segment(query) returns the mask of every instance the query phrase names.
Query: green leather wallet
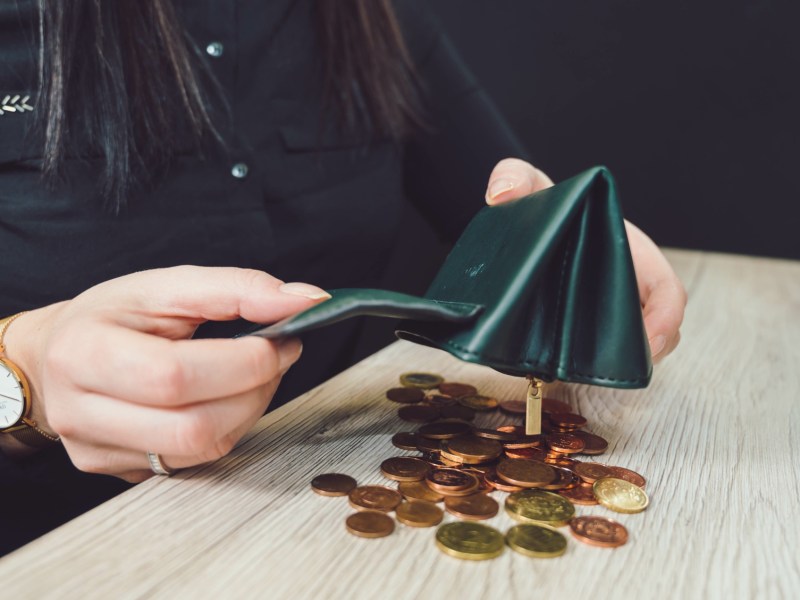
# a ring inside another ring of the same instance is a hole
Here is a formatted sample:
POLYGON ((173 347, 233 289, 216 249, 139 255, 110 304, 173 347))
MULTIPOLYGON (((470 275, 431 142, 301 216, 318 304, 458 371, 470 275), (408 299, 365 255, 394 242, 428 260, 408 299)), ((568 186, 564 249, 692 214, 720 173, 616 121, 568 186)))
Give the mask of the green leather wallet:
POLYGON ((423 298, 381 290, 345 289, 331 290, 332 298, 288 319, 249 334, 272 338, 294 335, 354 316, 371 315, 404 319, 396 332, 398 337, 448 351, 461 360, 485 365, 508 374, 623 388, 640 388, 649 384, 652 368, 634 270, 613 178, 607 169, 598 166, 541 192, 501 205, 482 209, 467 226, 423 298))

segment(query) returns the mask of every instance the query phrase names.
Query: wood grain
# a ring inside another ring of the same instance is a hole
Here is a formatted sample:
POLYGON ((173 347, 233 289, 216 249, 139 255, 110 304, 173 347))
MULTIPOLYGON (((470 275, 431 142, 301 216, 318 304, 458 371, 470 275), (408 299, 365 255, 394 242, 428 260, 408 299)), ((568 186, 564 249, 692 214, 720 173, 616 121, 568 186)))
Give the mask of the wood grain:
MULTIPOLYGON (((554 386, 545 392, 567 400, 588 418, 592 430, 611 441, 603 462, 630 467, 646 476, 652 505, 641 515, 617 515, 599 507, 578 507, 578 514, 610 515, 629 527, 630 543, 616 550, 593 548, 570 539, 566 555, 556 559, 530 559, 511 552, 485 563, 463 562, 442 554, 433 543, 434 530, 401 526, 389 537, 371 541, 347 535, 343 520, 351 512, 344 498, 325 498, 312 493, 308 484, 315 474, 332 471, 348 473, 363 483, 384 483, 377 467, 384 458, 402 453, 389 444, 392 433, 411 428, 396 417, 396 406, 383 397, 402 371, 436 370, 450 380, 475 383, 482 392, 504 399, 525 399, 526 382, 458 361, 444 353, 403 342, 396 343, 293 402, 266 416, 230 456, 212 465, 165 478, 154 478, 1 560, 0 579, 5 597, 68 598, 150 597, 387 598, 793 598, 800 587, 800 478, 796 458, 800 453, 800 263, 672 250, 669 255, 691 294, 680 348, 657 369, 650 389, 621 391, 583 386, 554 386)), ((513 522, 502 513, 488 523, 505 531, 513 522)), ((509 420, 495 414, 492 423, 509 420)))

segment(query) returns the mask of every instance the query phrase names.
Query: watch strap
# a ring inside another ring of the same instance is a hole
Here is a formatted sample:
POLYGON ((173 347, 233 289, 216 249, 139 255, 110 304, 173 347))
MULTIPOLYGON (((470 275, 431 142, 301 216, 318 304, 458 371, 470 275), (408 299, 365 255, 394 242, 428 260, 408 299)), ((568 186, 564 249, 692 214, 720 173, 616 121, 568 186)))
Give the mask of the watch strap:
POLYGON ((38 448, 43 448, 51 446, 59 442, 60 438, 53 436, 34 425, 32 426, 28 426, 13 430, 6 433, 27 446, 38 448))

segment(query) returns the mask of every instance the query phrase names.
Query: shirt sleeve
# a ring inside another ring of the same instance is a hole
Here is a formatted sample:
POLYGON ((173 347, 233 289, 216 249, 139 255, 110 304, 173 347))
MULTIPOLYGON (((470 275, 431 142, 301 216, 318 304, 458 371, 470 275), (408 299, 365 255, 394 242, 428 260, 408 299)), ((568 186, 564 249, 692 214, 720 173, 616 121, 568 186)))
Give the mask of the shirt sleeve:
POLYGON ((485 205, 484 195, 491 170, 503 158, 514 157, 530 160, 529 154, 458 54, 451 41, 429 8, 408 1, 400 12, 401 20, 406 26, 406 36, 419 74, 424 111, 424 126, 409 139, 405 149, 404 182, 406 195, 444 241, 454 242, 474 214, 485 205))

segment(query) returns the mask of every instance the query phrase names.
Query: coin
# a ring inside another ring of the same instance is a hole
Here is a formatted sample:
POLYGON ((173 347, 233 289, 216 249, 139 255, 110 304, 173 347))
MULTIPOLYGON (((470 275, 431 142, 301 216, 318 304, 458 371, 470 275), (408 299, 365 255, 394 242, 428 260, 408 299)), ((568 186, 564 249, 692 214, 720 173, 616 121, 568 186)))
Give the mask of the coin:
POLYGON ((424 481, 415 481, 411 482, 399 482, 398 489, 405 499, 411 501, 441 502, 444 498, 444 496, 433 490, 424 481))
POLYGON ((418 500, 411 502, 402 502, 396 509, 396 517, 399 522, 414 527, 429 527, 437 525, 442 521, 444 514, 441 508, 432 503, 424 501, 418 500))
POLYGON ((510 484, 497 476, 496 472, 492 471, 484 474, 484 479, 490 486, 501 491, 509 493, 523 490, 523 487, 510 484))
POLYGON ((537 434, 535 435, 518 435, 514 441, 503 442, 504 448, 510 449, 535 448, 533 447, 544 448, 545 446, 545 440, 546 436, 541 434, 537 434))
POLYGON ((394 402, 406 404, 413 404, 421 402, 425 396, 423 391, 420 389, 402 387, 404 388, 394 388, 387 390, 386 397, 390 400, 394 402))
POLYGON ((553 456, 548 455, 544 458, 544 462, 551 465, 558 466, 563 468, 572 469, 574 468, 578 461, 569 458, 561 455, 553 456))
POLYGON ((645 488, 646 482, 645 478, 639 474, 629 469, 615 466, 606 466, 611 471, 612 477, 625 480, 641 488, 645 488))
POLYGON ((477 411, 488 411, 496 409, 499 403, 496 399, 488 396, 475 394, 457 397, 458 403, 462 405, 477 411))
POLYGON ((583 516, 573 518, 569 523, 571 531, 574 537, 582 542, 595 546, 606 547, 617 547, 625 544, 628 539, 628 533, 625 527, 621 524, 613 520, 607 518, 596 516, 583 516))
POLYGON ((499 406, 502 411, 512 414, 517 415, 525 415, 527 410, 527 405, 526 401, 522 400, 509 400, 507 401, 500 401, 499 406))
POLYGON ((494 558, 502 554, 504 546, 504 536, 494 528, 479 523, 467 522, 454 522, 439 526, 436 535, 436 543, 439 548, 448 555, 467 560, 484 560, 494 558))
POLYGON ((477 390, 474 386, 467 384, 451 382, 442 383, 437 386, 440 393, 451 397, 458 398, 465 396, 477 394, 477 390))
POLYGON ((461 467, 465 464, 463 458, 457 455, 453 454, 449 452, 444 448, 439 451, 440 460, 449 466, 457 467, 461 467))
POLYGON ((426 478, 426 482, 433 490, 446 496, 459 496, 468 495, 478 490, 480 486, 480 482, 474 474, 451 468, 442 468, 440 469, 434 469, 426 478))
POLYGON ((363 511, 352 514, 346 519, 345 524, 348 531, 352 534, 360 537, 369 538, 376 538, 388 536, 394 531, 394 520, 382 512, 371 510, 363 510, 363 511))
POLYGON ((585 442, 580 438, 571 434, 563 433, 555 433, 546 436, 546 442, 551 450, 563 454, 571 454, 581 452, 585 447, 585 442))
POLYGON ((572 408, 567 402, 552 398, 543 398, 542 403, 542 411, 550 414, 561 413, 572 413, 572 408))
POLYGON ((476 436, 488 439, 491 439, 499 441, 505 445, 505 443, 512 442, 516 440, 518 436, 516 434, 507 432, 499 431, 496 429, 484 428, 474 429, 473 434, 476 436))
POLYGON ((405 373, 400 375, 400 382, 403 386, 412 388, 429 389, 435 388, 445 380, 439 374, 425 373, 405 373))
POLYGON ((501 432, 512 433, 518 436, 526 436, 525 431, 526 431, 524 426, 512 425, 505 425, 497 427, 497 430, 501 432))
POLYGON ((556 478, 556 474, 553 468, 543 463, 532 460, 522 459, 511 459, 507 458, 502 460, 497 466, 496 471, 498 477, 511 484, 527 488, 537 487, 543 485, 553 482, 556 478))
POLYGON ((430 470, 430 466, 424 461, 418 458, 410 457, 393 457, 383 461, 380 468, 382 473, 386 478, 398 481, 418 481, 424 479, 430 470))
POLYGON ((524 555, 539 558, 548 558, 560 556, 565 553, 567 546, 567 541, 565 536, 552 528, 540 525, 525 524, 511 527, 506 534, 506 543, 514 550, 524 555))
POLYGON ((578 414, 572 413, 562 413, 552 413, 550 417, 553 424, 558 427, 570 429, 578 429, 586 425, 587 421, 586 418, 578 414))
POLYGON ((526 523, 541 524, 556 526, 566 525, 575 513, 574 506, 565 498, 555 493, 539 490, 525 490, 511 494, 506 498, 505 505, 506 511, 512 518, 526 523))
POLYGON ((499 509, 498 503, 492 498, 484 494, 480 493, 462 497, 447 497, 444 501, 445 509, 458 518, 466 520, 483 520, 491 518, 495 516, 499 509))
POLYGON ((552 490, 550 491, 567 489, 579 485, 580 479, 570 470, 560 467, 552 467, 556 473, 556 477, 551 483, 539 486, 537 486, 539 489, 552 490))
POLYGON ((434 421, 440 417, 439 409, 433 406, 419 405, 410 405, 408 406, 404 406, 398 409, 398 417, 408 422, 419 423, 425 423, 434 421))
POLYGON ((411 432, 397 432, 392 438, 392 444, 396 447, 405 450, 415 451, 418 449, 417 444, 417 438, 415 433, 411 432))
POLYGON ((442 406, 449 406, 457 403, 457 399, 448 396, 440 395, 432 395, 425 398, 425 403, 435 406, 441 407, 442 406))
POLYGON ((359 511, 366 510, 376 510, 384 512, 392 511, 402 500, 402 496, 398 491, 382 486, 362 486, 354 488, 349 494, 349 502, 352 507, 359 511))
POLYGON ((558 494, 566 498, 575 505, 597 505, 598 503, 591 486, 587 485, 579 485, 571 488, 559 490, 558 494))
POLYGON ((417 441, 417 448, 420 452, 438 454, 440 450, 440 440, 432 439, 420 436, 417 436, 416 443, 417 441))
POLYGON ((332 473, 316 475, 312 480, 311 485, 314 492, 324 496, 346 496, 355 488, 357 484, 356 480, 349 476, 341 474, 332 473))
POLYGON ((531 447, 522 447, 524 448, 515 449, 507 448, 505 451, 505 455, 510 458, 535 460, 543 462, 547 454, 545 450, 541 448, 531 447))
POLYGON ((593 491, 600 504, 616 512, 625 513, 638 513, 647 508, 649 501, 646 493, 638 486, 626 480, 615 478, 603 478, 596 481, 593 485, 593 491))
POLYGON ((448 452, 462 458, 463 462, 470 464, 486 462, 494 459, 501 455, 503 448, 501 444, 497 441, 478 437, 473 435, 466 435, 450 439, 442 442, 442 448, 448 452))
POLYGON ((604 465, 597 463, 582 462, 576 464, 574 468, 575 474, 579 476, 584 482, 592 484, 597 480, 606 477, 612 477, 613 475, 611 470, 604 465))
POLYGON ((583 439, 585 446, 581 453, 588 455, 596 455, 604 453, 608 446, 608 442, 603 438, 594 434, 581 430, 577 430, 572 434, 583 439))
POLYGON ((454 438, 468 433, 472 430, 472 426, 462 421, 438 421, 423 425, 417 429, 417 434, 424 437, 437 440, 454 438))
POLYGON ((457 419, 465 421, 472 421, 475 417, 475 411, 467 407, 456 404, 451 406, 443 406, 439 409, 442 418, 457 419))

